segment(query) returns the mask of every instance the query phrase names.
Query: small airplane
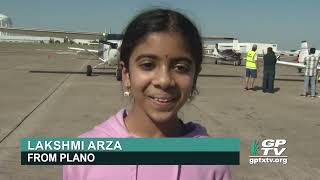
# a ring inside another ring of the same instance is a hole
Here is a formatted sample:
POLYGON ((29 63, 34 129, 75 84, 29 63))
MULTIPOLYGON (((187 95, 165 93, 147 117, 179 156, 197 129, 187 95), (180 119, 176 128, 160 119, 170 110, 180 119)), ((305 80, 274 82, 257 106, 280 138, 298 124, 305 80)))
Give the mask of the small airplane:
MULTIPOLYGON (((118 64, 118 59, 119 61, 120 55, 119 48, 121 44, 121 40, 107 40, 109 41, 101 42, 100 40, 99 48, 98 50, 94 49, 88 49, 73 47, 68 47, 68 49, 74 50, 78 52, 87 52, 94 56, 98 58, 101 62, 93 67, 91 65, 87 65, 87 70, 86 72, 87 76, 91 76, 92 74, 93 69, 97 69, 98 67, 103 65, 114 66, 118 64)), ((120 73, 117 66, 116 71, 117 80, 118 78, 119 80, 118 75, 119 77, 118 73, 120 73)))
POLYGON ((204 56, 214 58, 214 63, 217 64, 222 61, 228 62, 232 62, 234 66, 238 66, 241 65, 242 59, 240 51, 240 47, 239 42, 237 39, 229 39, 233 41, 231 49, 227 49, 220 51, 218 48, 218 44, 216 44, 215 48, 207 48, 203 49, 207 52, 204 56))
MULTIPOLYGON (((281 61, 278 59, 277 64, 289 66, 298 68, 298 72, 300 73, 303 71, 301 70, 306 68, 306 65, 304 63, 304 59, 309 53, 308 45, 307 41, 303 41, 302 40, 300 49, 299 51, 298 49, 299 53, 297 57, 297 62, 293 62, 281 61)), ((320 52, 317 49, 315 55, 318 56, 320 52)), ((318 64, 317 69, 319 72, 320 68, 320 64, 318 64)), ((320 82, 320 76, 319 73, 317 78, 320 82)))
MULTIPOLYGON (((95 70, 98 66, 105 65, 109 65, 109 66, 117 64, 118 59, 119 57, 119 53, 118 48, 120 47, 123 35, 121 34, 112 34, 93 32, 77 32, 71 31, 49 30, 32 29, 20 28, 16 28, 0 27, 0 31, 9 33, 14 34, 20 34, 25 35, 45 37, 66 38, 71 41, 74 39, 83 39, 87 40, 98 41, 99 49, 88 49, 73 47, 68 47, 68 49, 74 50, 80 52, 80 51, 87 52, 96 57, 101 62, 93 67, 91 65, 87 65, 87 70, 86 72, 87 76, 91 76, 94 68, 95 70)), ((116 72, 117 79, 119 79, 119 69, 116 72)))
MULTIPOLYGON (((87 65, 87 70, 86 72, 87 76, 91 76, 93 69, 95 69, 99 66, 103 65, 107 65, 112 66, 116 65, 116 78, 119 82, 121 79, 121 70, 118 65, 120 54, 119 49, 121 45, 123 36, 122 34, 112 34, 93 32, 78 32, 70 31, 50 30, 30 29, 20 28, 16 28, 0 27, 0 31, 9 33, 14 34, 20 34, 34 36, 47 37, 66 38, 70 40, 75 39, 82 39, 98 41, 99 43, 99 48, 98 50, 73 47, 68 47, 68 49, 74 50, 79 52, 81 51, 88 52, 99 59, 101 62, 93 67, 91 65, 87 65)), ((235 38, 230 37, 210 36, 201 37, 203 41, 222 40, 230 40, 235 38)))
MULTIPOLYGON (((308 42, 306 41, 302 41, 301 43, 301 47, 299 51, 299 53, 297 57, 297 62, 292 62, 282 61, 278 60, 277 63, 282 65, 293 66, 291 67, 296 67, 300 70, 298 71, 301 72, 301 70, 305 68, 304 59, 308 54, 309 56, 308 42)), ((320 70, 320 65, 319 66, 318 64, 317 69, 320 70)), ((317 56, 317 51, 316 54, 317 56)))

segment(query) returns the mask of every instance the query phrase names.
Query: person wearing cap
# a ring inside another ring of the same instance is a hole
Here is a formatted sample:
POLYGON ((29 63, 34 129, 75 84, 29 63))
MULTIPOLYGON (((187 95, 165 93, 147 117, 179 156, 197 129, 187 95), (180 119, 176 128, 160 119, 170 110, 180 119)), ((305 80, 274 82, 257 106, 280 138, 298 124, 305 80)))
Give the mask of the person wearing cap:
POLYGON ((274 87, 275 71, 275 67, 277 60, 277 58, 274 52, 273 51, 272 47, 268 47, 267 49, 267 53, 263 58, 264 63, 263 72, 263 84, 262 86, 263 92, 273 93, 274 87))
POLYGON ((256 49, 257 51, 257 46, 255 43, 252 47, 252 50, 251 50, 247 52, 246 61, 246 71, 245 88, 243 89, 248 90, 253 90, 254 86, 255 79, 257 78, 257 68, 258 70, 257 61, 257 56, 256 49), (249 83, 251 79, 251 83, 249 88, 249 83))

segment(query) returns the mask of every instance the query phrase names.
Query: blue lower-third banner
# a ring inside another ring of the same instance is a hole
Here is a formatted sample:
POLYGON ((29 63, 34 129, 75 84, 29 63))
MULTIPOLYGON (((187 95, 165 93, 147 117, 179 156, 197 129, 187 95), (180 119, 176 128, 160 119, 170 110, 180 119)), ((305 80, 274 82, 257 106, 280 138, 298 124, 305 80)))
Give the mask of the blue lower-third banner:
POLYGON ((157 165, 172 165, 176 164, 195 165, 240 165, 240 138, 23 138, 21 141, 21 164, 24 165, 130 165, 134 164, 157 165))

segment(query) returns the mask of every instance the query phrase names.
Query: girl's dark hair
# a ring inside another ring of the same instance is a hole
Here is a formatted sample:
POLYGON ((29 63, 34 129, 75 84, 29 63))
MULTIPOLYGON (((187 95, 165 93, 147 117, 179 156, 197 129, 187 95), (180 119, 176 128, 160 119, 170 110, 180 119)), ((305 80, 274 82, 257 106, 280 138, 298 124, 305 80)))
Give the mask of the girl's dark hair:
POLYGON ((124 62, 125 67, 128 69, 129 67, 129 59, 135 47, 142 41, 143 41, 148 34, 156 32, 177 32, 181 34, 183 39, 185 43, 185 46, 190 53, 196 65, 196 73, 199 73, 201 67, 203 52, 202 42, 200 34, 198 30, 194 24, 184 15, 178 12, 172 10, 159 8, 161 9, 153 9, 143 12, 135 17, 129 24, 126 29, 124 35, 120 49, 120 60, 124 62))

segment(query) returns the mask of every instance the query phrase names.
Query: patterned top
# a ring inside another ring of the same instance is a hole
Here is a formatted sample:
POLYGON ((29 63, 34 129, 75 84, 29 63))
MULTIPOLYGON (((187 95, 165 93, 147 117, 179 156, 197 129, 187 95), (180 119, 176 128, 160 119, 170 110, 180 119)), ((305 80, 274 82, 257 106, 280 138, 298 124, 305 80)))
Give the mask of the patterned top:
POLYGON ((304 64, 306 65, 305 72, 305 76, 316 76, 317 74, 317 67, 319 63, 319 56, 314 56, 316 55, 312 54, 307 56, 304 58, 304 64))

